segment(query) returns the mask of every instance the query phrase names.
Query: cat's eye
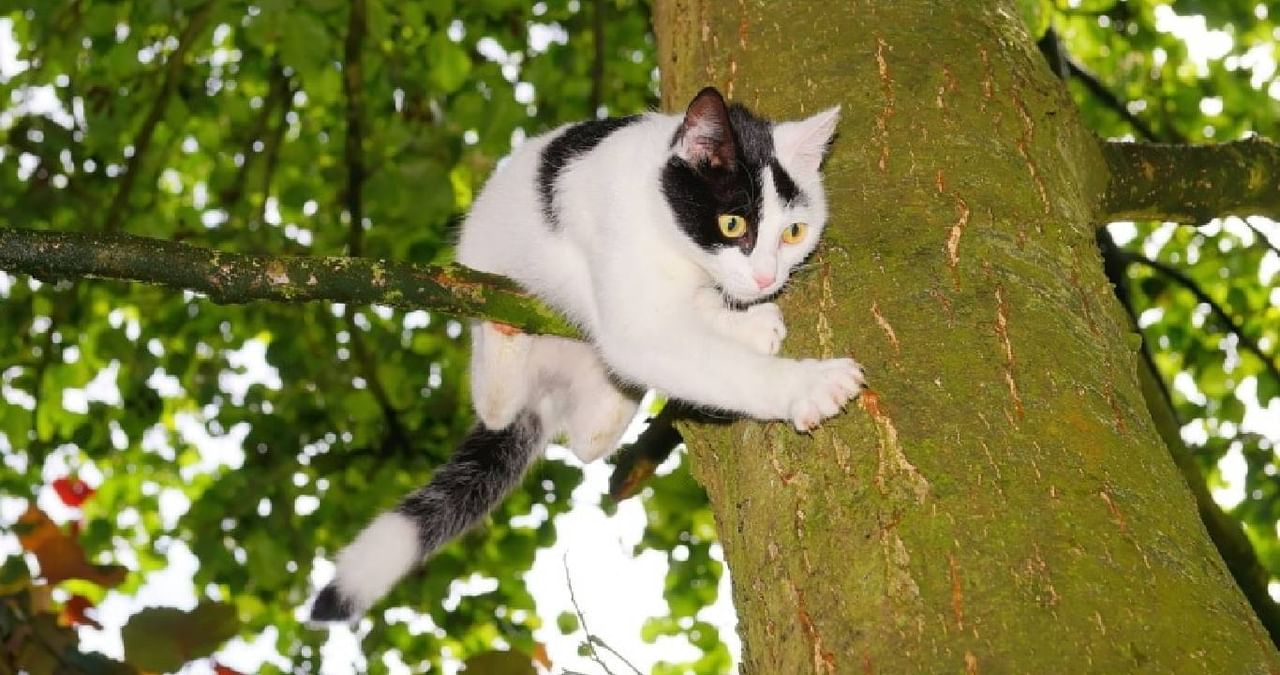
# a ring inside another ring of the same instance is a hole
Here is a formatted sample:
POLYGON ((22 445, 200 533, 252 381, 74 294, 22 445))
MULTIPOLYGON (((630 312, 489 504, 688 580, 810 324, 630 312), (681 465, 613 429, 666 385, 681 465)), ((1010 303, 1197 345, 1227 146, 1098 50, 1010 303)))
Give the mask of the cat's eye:
POLYGON ((747 229, 747 225, 744 217, 738 215, 728 214, 721 214, 718 220, 719 227, 723 235, 729 238, 739 238, 746 234, 747 229))
POLYGON ((807 224, 800 222, 796 222, 788 226, 782 233, 782 242, 789 244, 794 244, 799 242, 803 239, 807 229, 807 224))

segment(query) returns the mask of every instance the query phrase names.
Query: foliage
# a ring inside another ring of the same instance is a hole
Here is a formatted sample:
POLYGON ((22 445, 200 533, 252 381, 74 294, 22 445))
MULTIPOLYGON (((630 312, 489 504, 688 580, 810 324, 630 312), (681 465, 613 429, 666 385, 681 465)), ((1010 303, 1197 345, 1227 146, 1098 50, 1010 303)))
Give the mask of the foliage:
MULTIPOLYGON (((445 262, 453 228, 483 179, 514 140, 601 111, 640 111, 654 101, 653 53, 646 8, 633 0, 520 2, 367 1, 364 38, 353 52, 346 45, 353 3, 315 0, 133 2, 84 0, 66 3, 6 3, 4 13, 26 68, 0 83, 0 217, 6 226, 94 231, 116 229, 235 251, 320 255, 343 255, 354 236, 347 180, 355 161, 363 165, 360 254, 416 263, 445 262), (596 87, 592 9, 605 10, 603 75, 596 87), (343 79, 359 73, 360 123, 353 127, 343 79), (345 147, 352 128, 360 131, 354 160, 345 147)), ((90 563, 127 563, 131 571, 118 590, 139 590, 175 546, 187 547, 201 562, 192 584, 199 597, 233 606, 245 637, 273 627, 278 651, 301 670, 318 670, 324 633, 304 629, 294 611, 306 600, 313 565, 345 544, 371 516, 426 479, 469 425, 463 326, 438 316, 374 307, 264 304, 229 308, 146 286, 85 282, 50 285, 6 275, 0 283, 0 370, 3 376, 0 494, 33 502, 53 480, 80 476, 98 492, 84 503, 78 545, 90 563), (200 445, 224 449, 218 457, 200 454, 200 445)), ((542 621, 521 578, 538 548, 555 541, 555 516, 568 508, 577 469, 546 461, 484 527, 442 552, 425 572, 400 585, 386 607, 408 606, 427 613, 435 628, 424 634, 403 617, 375 621, 362 636, 371 671, 385 670, 384 653, 395 652, 404 663, 439 665, 445 648, 457 660, 492 650, 496 638, 527 654, 536 652, 530 631, 542 621), (464 598, 452 612, 423 598, 445 598, 454 579, 497 578, 497 590, 464 598), (538 504, 551 516, 535 527, 508 524, 538 504)), ((100 601, 105 591, 87 584, 74 589, 100 601)))
MULTIPOLYGON (((626 113, 654 105, 653 46, 646 3, 635 0, 456 1, 218 0, 81 0, 4 5, 25 69, 0 83, 0 222, 9 227, 93 231, 114 229, 239 252, 339 255, 355 244, 362 255, 419 263, 447 261, 451 232, 484 178, 514 141, 595 112, 626 113), (364 38, 348 50, 352 7, 366 7, 364 38), (346 75, 356 75, 359 106, 351 107, 346 75)), ((88 282, 49 284, 0 275, 1 493, 22 510, 54 493, 80 514, 78 532, 39 522, 60 552, 9 557, 0 569, 0 637, 9 643, 19 631, 54 646, 20 664, 31 673, 49 672, 60 661, 94 673, 129 667, 80 652, 69 627, 107 592, 79 575, 135 593, 179 545, 201 561, 192 586, 204 600, 235 609, 236 631, 249 638, 274 628, 276 649, 299 670, 318 670, 323 633, 305 630, 296 616, 316 561, 334 553, 375 513, 426 478, 468 426, 463 326, 437 316, 375 307, 265 304, 227 308, 152 287, 88 282), (105 568, 125 561, 132 572, 120 582, 105 568)), ((1071 86, 1086 121, 1104 137, 1131 133, 1134 114, 1161 139, 1223 140, 1253 131, 1280 138, 1273 72, 1276 4, 1230 1, 1023 0, 1020 4, 1035 32, 1053 30, 1079 65, 1129 105, 1129 119, 1074 77, 1071 86), (1228 51, 1199 63, 1182 39, 1158 28, 1169 13, 1202 14, 1209 26, 1232 36, 1228 51)), ((385 656, 439 668, 444 650, 470 664, 512 663, 511 653, 538 654, 530 632, 543 621, 521 579, 538 549, 555 541, 555 521, 580 477, 568 464, 545 461, 484 527, 441 552, 423 572, 402 583, 384 605, 423 612, 434 627, 426 632, 399 612, 382 615, 361 633, 371 672, 386 670, 385 656), (477 575, 497 579, 497 589, 440 607, 453 582, 477 575), (510 524, 537 504, 551 516, 533 528, 510 524)), ((1246 497, 1237 508, 1273 574, 1280 574, 1274 458, 1268 441, 1241 429, 1245 399, 1280 394, 1261 359, 1241 351, 1179 284, 1147 267, 1133 266, 1130 301, 1167 380, 1186 371, 1196 386, 1175 388, 1178 412, 1212 481, 1228 451, 1248 462, 1246 497)), ((665 552, 671 565, 664 594, 671 612, 648 622, 644 636, 684 635, 704 653, 695 664, 661 664, 660 672, 728 672, 731 659, 715 628, 698 619, 723 573, 706 499, 683 465, 641 491, 650 523, 640 547, 665 552)), ((1280 342, 1275 269, 1280 260, 1259 233, 1235 221, 1194 227, 1138 223, 1126 249, 1182 269, 1274 355, 1280 342)), ((154 667, 208 654, 204 644, 155 663, 126 654, 135 666, 154 667)), ((173 647, 176 638, 145 630, 143 651, 173 647)), ((555 619, 563 633, 579 631, 577 616, 555 619)), ((25 538, 16 520, 0 526, 25 538)))

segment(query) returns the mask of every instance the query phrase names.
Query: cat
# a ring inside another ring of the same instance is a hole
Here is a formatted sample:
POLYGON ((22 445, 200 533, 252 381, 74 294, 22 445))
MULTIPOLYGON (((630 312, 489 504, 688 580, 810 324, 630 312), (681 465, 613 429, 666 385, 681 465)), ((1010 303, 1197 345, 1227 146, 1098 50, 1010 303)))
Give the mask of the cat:
POLYGON ((697 406, 768 420, 785 420, 804 433, 835 414, 864 386, 861 367, 851 359, 791 359, 775 356, 787 331, 779 307, 768 300, 785 285, 792 270, 813 252, 828 216, 820 168, 838 122, 838 106, 801 120, 773 124, 740 105, 730 105, 710 86, 696 95, 683 115, 648 114, 583 122, 559 128, 520 145, 484 186, 464 224, 456 253, 459 263, 512 278, 579 326, 590 342, 527 334, 488 322, 472 322, 471 385, 478 424, 427 485, 378 517, 337 555, 336 578, 319 593, 311 609, 312 621, 352 620, 360 616, 421 560, 483 518, 519 480, 552 438, 561 437, 583 463, 596 460, 613 450, 636 410, 642 388, 650 387, 697 406))

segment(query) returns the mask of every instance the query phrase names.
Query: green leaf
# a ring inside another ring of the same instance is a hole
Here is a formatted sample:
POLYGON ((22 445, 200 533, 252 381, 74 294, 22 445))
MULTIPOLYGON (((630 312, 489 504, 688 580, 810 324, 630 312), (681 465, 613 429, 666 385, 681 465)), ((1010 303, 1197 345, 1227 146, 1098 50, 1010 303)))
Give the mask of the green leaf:
POLYGON ((465 661, 463 672, 469 675, 538 675, 531 656, 517 651, 488 651, 473 656, 465 661))
POLYGON ((237 634, 241 626, 234 607, 224 603, 205 601, 189 612, 172 608, 149 608, 132 615, 121 631, 126 662, 142 670, 156 672, 173 672, 194 659, 210 655, 224 642, 237 634))
POLYGON ((333 41, 323 22, 310 12, 296 10, 288 13, 287 18, 283 20, 284 27, 280 34, 280 53, 284 63, 296 69, 306 79, 316 75, 331 62, 333 41))
POLYGON ((443 33, 437 33, 429 39, 427 47, 427 62, 430 69, 428 77, 431 84, 445 93, 451 93, 459 90, 466 81, 471 71, 472 63, 465 49, 453 42, 443 33))
POLYGON ((580 625, 578 616, 574 613, 565 611, 559 614, 556 619, 557 626, 561 633, 566 635, 579 631, 580 625))

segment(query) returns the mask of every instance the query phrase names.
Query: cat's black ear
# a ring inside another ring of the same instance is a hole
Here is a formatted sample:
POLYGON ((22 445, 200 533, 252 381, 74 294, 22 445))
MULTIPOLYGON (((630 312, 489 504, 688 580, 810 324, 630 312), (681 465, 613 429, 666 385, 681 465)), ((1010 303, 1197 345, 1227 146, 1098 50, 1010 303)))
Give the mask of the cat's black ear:
POLYGON ((713 87, 706 87, 699 92, 689 105, 675 143, 677 156, 694 166, 704 166, 733 170, 736 151, 726 103, 718 90, 713 87))

